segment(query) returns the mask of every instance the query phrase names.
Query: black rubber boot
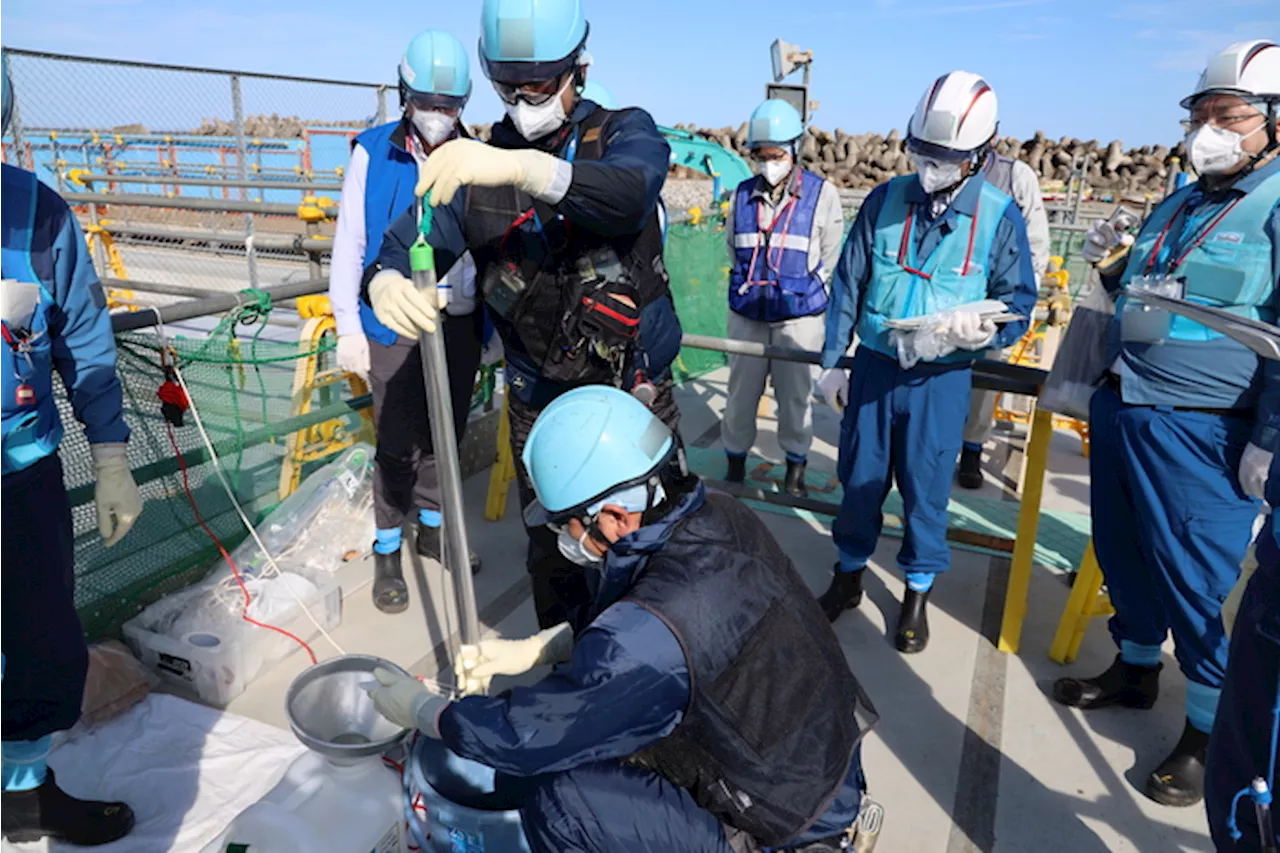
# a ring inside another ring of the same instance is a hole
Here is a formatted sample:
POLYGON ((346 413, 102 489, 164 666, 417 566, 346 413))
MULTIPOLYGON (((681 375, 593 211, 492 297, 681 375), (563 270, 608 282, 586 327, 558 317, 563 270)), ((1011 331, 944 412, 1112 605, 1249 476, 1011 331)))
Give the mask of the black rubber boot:
POLYGON ((1064 705, 1089 710, 1117 705, 1138 709, 1149 709, 1154 705, 1158 695, 1158 679, 1162 663, 1152 668, 1125 663, 1118 654, 1112 666, 1097 677, 1088 679, 1064 678, 1055 681, 1052 692, 1054 699, 1064 705))
POLYGON ((745 481, 745 472, 746 456, 738 456, 726 455, 727 463, 727 469, 725 477, 725 481, 730 483, 743 484, 745 481))
POLYGON ((819 603, 830 622, 834 622, 844 611, 858 607, 863 597, 862 580, 865 569, 846 572, 842 572, 836 564, 830 586, 819 598, 819 603))
POLYGON ((806 462, 794 462, 788 461, 786 467, 786 473, 784 487, 786 493, 794 497, 808 497, 808 492, 805 480, 806 462))
POLYGON ((3 792, 0 813, 5 838, 14 843, 37 841, 45 837, 81 846, 94 846, 109 843, 124 837, 132 830, 135 821, 134 814, 128 805, 121 802, 103 802, 75 799, 56 786, 54 771, 50 769, 44 783, 31 791, 3 792))
POLYGON ((1201 802, 1203 798, 1206 751, 1210 735, 1195 728, 1188 719, 1185 725, 1183 734, 1172 752, 1153 772, 1147 779, 1145 794, 1151 799, 1163 805, 1175 807, 1189 807, 1201 802))
MULTIPOLYGON (((422 557, 442 562, 442 528, 429 526, 419 521, 416 527, 415 545, 417 553, 422 557)), ((478 574, 481 569, 481 560, 475 552, 469 552, 469 559, 472 575, 478 574)))
POLYGON ((403 612, 409 607, 410 599, 402 568, 401 549, 388 554, 380 554, 374 551, 375 576, 372 591, 373 602, 378 610, 387 614, 398 614, 403 612))
POLYGON ((930 591, 918 592, 907 588, 905 593, 894 641, 895 647, 903 654, 917 653, 925 649, 929 640, 929 630, 927 618, 927 604, 930 591))
POLYGON ((957 475, 957 482, 962 488, 974 490, 981 488, 984 483, 981 466, 981 450, 972 450, 966 447, 962 451, 960 458, 957 475))

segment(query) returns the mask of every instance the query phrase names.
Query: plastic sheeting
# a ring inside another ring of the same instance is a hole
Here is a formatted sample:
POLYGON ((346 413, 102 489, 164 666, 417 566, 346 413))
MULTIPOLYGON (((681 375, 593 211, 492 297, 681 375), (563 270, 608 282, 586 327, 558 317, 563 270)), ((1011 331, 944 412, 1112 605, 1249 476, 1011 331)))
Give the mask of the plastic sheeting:
MULTIPOLYGON (((238 715, 224 713, 169 695, 152 695, 127 713, 96 729, 76 732, 50 755, 49 764, 56 772, 59 785, 76 797, 126 801, 134 810, 138 821, 132 834, 117 842, 94 849, 103 853, 194 853, 216 837, 236 815, 263 796, 277 783, 291 762, 306 750, 291 733, 238 715)), ((45 842, 15 845, 4 842, 3 853, 33 853, 45 850, 70 853, 84 848, 45 842)))

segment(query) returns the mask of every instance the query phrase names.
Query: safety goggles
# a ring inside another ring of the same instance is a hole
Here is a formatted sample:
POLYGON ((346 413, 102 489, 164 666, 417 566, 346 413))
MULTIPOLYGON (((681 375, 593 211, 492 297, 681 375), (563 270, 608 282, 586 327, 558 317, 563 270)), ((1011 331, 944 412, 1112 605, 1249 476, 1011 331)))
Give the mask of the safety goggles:
POLYGON ((969 161, 973 157, 973 152, 956 150, 925 141, 909 135, 906 141, 905 147, 908 153, 950 163, 960 163, 969 161))
POLYGON ((493 85, 500 98, 507 104, 514 105, 520 101, 533 106, 540 106, 559 94, 564 87, 566 75, 562 74, 555 77, 544 80, 508 83, 493 81, 493 85))
POLYGON ((1257 111, 1247 112, 1240 112, 1238 107, 1229 109, 1219 113, 1211 113, 1204 111, 1193 114, 1191 118, 1179 121, 1183 131, 1188 133, 1206 125, 1210 125, 1227 130, 1236 130, 1244 123, 1256 118, 1265 118, 1265 115, 1257 111))
POLYGON ((784 160, 793 155, 790 149, 791 143, 785 143, 779 146, 770 146, 766 148, 758 148, 750 152, 750 157, 753 162, 761 163, 784 160))
POLYGON ((402 106, 411 106, 418 111, 433 111, 456 117, 461 113, 469 98, 469 94, 460 96, 415 91, 402 84, 400 90, 401 102, 402 106))

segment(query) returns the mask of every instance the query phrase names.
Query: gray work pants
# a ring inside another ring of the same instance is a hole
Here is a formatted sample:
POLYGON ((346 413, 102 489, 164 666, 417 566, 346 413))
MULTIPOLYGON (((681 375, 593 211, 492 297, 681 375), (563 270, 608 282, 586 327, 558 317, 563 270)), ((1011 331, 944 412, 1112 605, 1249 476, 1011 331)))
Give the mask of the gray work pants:
MULTIPOLYGON (((815 370, 812 365, 750 356, 729 355, 728 397, 722 421, 722 439, 726 452, 735 455, 748 453, 756 441, 758 403, 764 391, 766 378, 771 376, 777 407, 778 438, 781 448, 788 457, 798 459, 806 457, 812 442, 812 388, 815 370)), ((820 350, 824 341, 825 327, 824 314, 771 323, 751 320, 730 310, 726 331, 729 338, 795 349, 820 350)))
MULTIPOLYGON (((963 434, 964 444, 983 445, 989 437, 993 424, 993 415, 995 403, 999 392, 994 391, 974 389, 971 394, 970 407, 963 434)), ((1006 361, 1008 350, 988 351, 986 357, 995 361, 1006 361)))

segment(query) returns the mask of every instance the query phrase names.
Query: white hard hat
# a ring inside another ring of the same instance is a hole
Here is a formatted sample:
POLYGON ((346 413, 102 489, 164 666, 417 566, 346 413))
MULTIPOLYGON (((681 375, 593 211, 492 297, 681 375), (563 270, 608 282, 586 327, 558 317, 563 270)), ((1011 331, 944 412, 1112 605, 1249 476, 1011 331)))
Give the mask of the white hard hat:
POLYGON ((994 91, 981 76, 966 71, 953 71, 935 80, 919 102, 908 126, 907 148, 912 152, 941 159, 962 159, 986 145, 996 133, 998 105, 994 91))
POLYGON ((1188 109, 1201 97, 1208 94, 1234 94, 1247 99, 1280 100, 1280 46, 1268 40, 1252 40, 1236 43, 1210 57, 1193 93, 1182 100, 1181 106, 1188 109))

